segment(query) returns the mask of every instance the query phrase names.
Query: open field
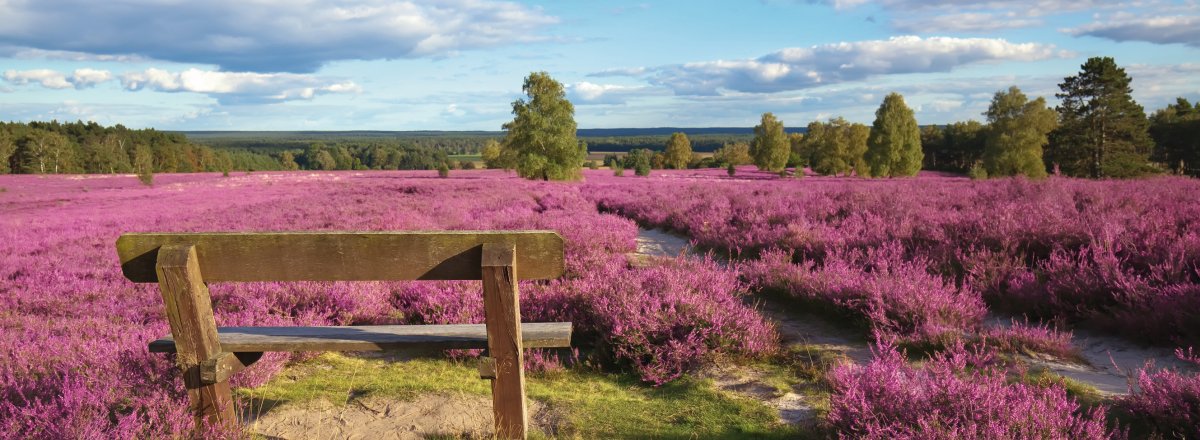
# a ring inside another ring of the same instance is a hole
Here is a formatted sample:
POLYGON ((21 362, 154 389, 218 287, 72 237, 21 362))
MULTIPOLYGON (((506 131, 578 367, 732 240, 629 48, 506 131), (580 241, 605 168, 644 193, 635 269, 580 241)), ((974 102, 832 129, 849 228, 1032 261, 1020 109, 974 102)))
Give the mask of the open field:
MULTIPOLYGON (((923 438, 951 433, 982 438, 1081 438, 1200 436, 1200 358, 1178 348, 1200 345, 1200 182, 1177 178, 1124 181, 968 179, 928 173, 914 179, 782 178, 743 167, 732 178, 723 170, 654 171, 649 178, 613 177, 611 172, 585 170, 583 183, 527 182, 501 170, 455 170, 444 180, 434 172, 291 172, 158 175, 154 187, 141 186, 133 176, 0 176, 0 392, 0 438, 156 438, 184 436, 193 429, 181 384, 168 356, 147 353, 145 343, 169 332, 156 288, 127 282, 121 275, 113 244, 124 231, 197 231, 553 229, 566 239, 567 274, 557 281, 521 285, 525 321, 571 321, 575 324, 574 350, 529 352, 530 392, 540 436, 563 438, 771 438, 815 437, 923 438), (1098 371, 1097 353, 1109 352, 1133 383, 1122 390, 1069 371, 1098 371), (665 228, 692 241, 697 251, 642 230, 665 228), (1151 358, 1156 366, 1134 372, 1151 358)), ((405 408, 439 402, 467 412, 487 389, 469 359, 479 353, 294 356, 276 352, 234 378, 250 432, 268 430, 280 417, 324 427, 323 419, 358 408, 405 408)), ((218 283, 211 286, 219 325, 327 325, 482 322, 479 282, 407 283, 218 283)))

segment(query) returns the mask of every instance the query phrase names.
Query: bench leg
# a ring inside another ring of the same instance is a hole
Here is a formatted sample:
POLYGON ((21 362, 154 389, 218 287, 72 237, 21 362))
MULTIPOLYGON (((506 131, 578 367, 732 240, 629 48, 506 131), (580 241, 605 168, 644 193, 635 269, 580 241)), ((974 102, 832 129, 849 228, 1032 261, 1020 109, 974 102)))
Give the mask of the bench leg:
POLYGON ((196 417, 199 429, 207 425, 236 423, 236 419, 228 381, 206 384, 201 377, 201 364, 210 359, 217 358, 221 351, 209 292, 202 279, 194 245, 163 245, 158 252, 156 268, 159 284, 172 334, 176 345, 176 357, 190 401, 190 409, 196 417))
POLYGON ((492 383, 493 397, 493 410, 497 437, 504 439, 525 439, 527 431, 527 411, 525 398, 523 353, 514 245, 508 244, 484 244, 482 255, 482 275, 489 356, 495 361, 495 375, 492 383))

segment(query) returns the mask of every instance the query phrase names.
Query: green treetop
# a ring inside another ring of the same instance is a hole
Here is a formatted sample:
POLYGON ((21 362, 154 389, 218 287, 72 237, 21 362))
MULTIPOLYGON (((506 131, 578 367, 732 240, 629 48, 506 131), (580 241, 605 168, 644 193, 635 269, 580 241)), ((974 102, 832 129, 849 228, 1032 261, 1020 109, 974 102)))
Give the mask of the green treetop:
POLYGON ((1021 175, 1037 178, 1046 176, 1046 167, 1043 161, 1043 149, 1048 142, 1048 134, 1057 127, 1057 114, 1046 106, 1045 99, 1041 97, 1031 101, 1014 85, 1006 91, 997 91, 986 113, 989 125, 986 131, 983 158, 983 165, 989 177, 1021 175))
POLYGON ((760 124, 754 127, 754 136, 750 150, 756 164, 761 171, 780 172, 785 168, 791 152, 790 142, 785 132, 783 123, 777 119, 771 112, 763 114, 760 124))
POLYGON ((1144 110, 1132 97, 1131 78, 1109 57, 1092 57, 1083 65, 1078 75, 1065 78, 1059 86, 1062 92, 1056 95, 1062 101, 1057 108, 1061 126, 1052 134, 1050 147, 1047 152, 1048 160, 1059 165, 1063 172, 1071 176, 1110 177, 1127 177, 1145 174, 1155 170, 1149 165, 1148 158, 1152 148, 1152 141, 1148 134, 1148 122, 1144 110))
POLYGON ((676 169, 685 169, 690 161, 692 154, 692 147, 690 142, 685 133, 677 132, 672 134, 667 143, 665 149, 665 163, 666 167, 676 169))
POLYGON ((566 98, 563 85, 549 76, 546 72, 535 72, 526 77, 522 88, 529 100, 520 99, 512 103, 514 119, 502 126, 508 132, 503 143, 503 149, 511 152, 515 162, 515 168, 520 176, 531 179, 554 180, 576 180, 581 178, 581 165, 586 156, 586 147, 577 140, 573 106, 566 98))
POLYGON ((872 177, 887 177, 914 176, 921 170, 923 159, 920 130, 912 110, 908 108, 900 94, 892 93, 887 95, 876 112, 876 118, 870 132, 865 160, 872 177))

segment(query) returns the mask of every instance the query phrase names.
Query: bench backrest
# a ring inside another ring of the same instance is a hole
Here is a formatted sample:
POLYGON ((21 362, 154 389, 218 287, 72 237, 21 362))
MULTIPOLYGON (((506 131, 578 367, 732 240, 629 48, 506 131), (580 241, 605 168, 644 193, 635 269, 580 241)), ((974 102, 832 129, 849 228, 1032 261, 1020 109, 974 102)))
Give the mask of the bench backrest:
POLYGON ((189 244, 195 246, 199 267, 205 282, 241 281, 378 281, 403 280, 481 280, 482 247, 487 243, 514 244, 518 278, 528 280, 558 278, 564 271, 563 239, 554 231, 405 231, 400 232, 335 232, 189 233, 134 233, 122 235, 116 243, 124 275, 133 282, 149 283, 159 281, 155 268, 160 246, 171 244, 189 244))

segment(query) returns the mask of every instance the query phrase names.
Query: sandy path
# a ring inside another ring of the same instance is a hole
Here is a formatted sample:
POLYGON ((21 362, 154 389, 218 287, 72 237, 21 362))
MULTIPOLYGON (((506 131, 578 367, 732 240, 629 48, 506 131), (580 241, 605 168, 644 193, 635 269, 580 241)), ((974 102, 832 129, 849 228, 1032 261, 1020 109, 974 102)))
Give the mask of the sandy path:
MULTIPOLYGON (((1153 361, 1153 369, 1172 368, 1183 371, 1197 372, 1197 368, 1176 358, 1171 348, 1143 346, 1122 338, 1075 329, 1072 342, 1086 361, 1087 365, 1046 358, 1022 357, 1029 363, 1096 388, 1103 394, 1112 396, 1128 394, 1131 375, 1137 370, 1146 366, 1147 361, 1153 361)), ((824 317, 804 314, 791 309, 780 301, 765 301, 757 305, 760 312, 777 323, 782 343, 788 345, 805 344, 816 348, 840 352, 854 362, 865 363, 871 359, 870 347, 864 338, 848 336, 848 330, 831 323, 824 317)), ((656 229, 639 229, 638 250, 630 261, 643 261, 658 257, 671 257, 695 252, 687 237, 656 229)), ((737 388, 752 389, 751 380, 726 380, 719 376, 715 379, 720 384, 728 382, 737 388)), ((988 320, 988 325, 1009 325, 1010 320, 992 315, 988 320)), ((783 413, 788 410, 788 403, 774 404, 783 413)))
MULTIPOLYGON (((269 439, 422 439, 432 437, 492 438, 493 428, 491 399, 485 396, 446 394, 426 394, 409 401, 386 398, 372 398, 356 399, 345 405, 336 405, 324 400, 295 405, 289 405, 271 410, 248 423, 248 430, 269 439)), ((543 406, 535 401, 530 401, 531 422, 536 426, 543 406)))
MULTIPOLYGON (((1022 356, 1032 366, 1042 367, 1062 376, 1087 384, 1097 389, 1103 395, 1116 396, 1129 394, 1130 378, 1138 369, 1145 368, 1148 361, 1153 363, 1151 370, 1156 371, 1167 368, 1190 372, 1198 372, 1195 366, 1178 359, 1171 348, 1146 346, 1123 338, 1078 329, 1073 331, 1072 344, 1086 361, 1086 365, 1053 359, 1022 356)), ((993 315, 988 318, 989 325, 998 326, 1011 325, 1009 319, 993 315)))

